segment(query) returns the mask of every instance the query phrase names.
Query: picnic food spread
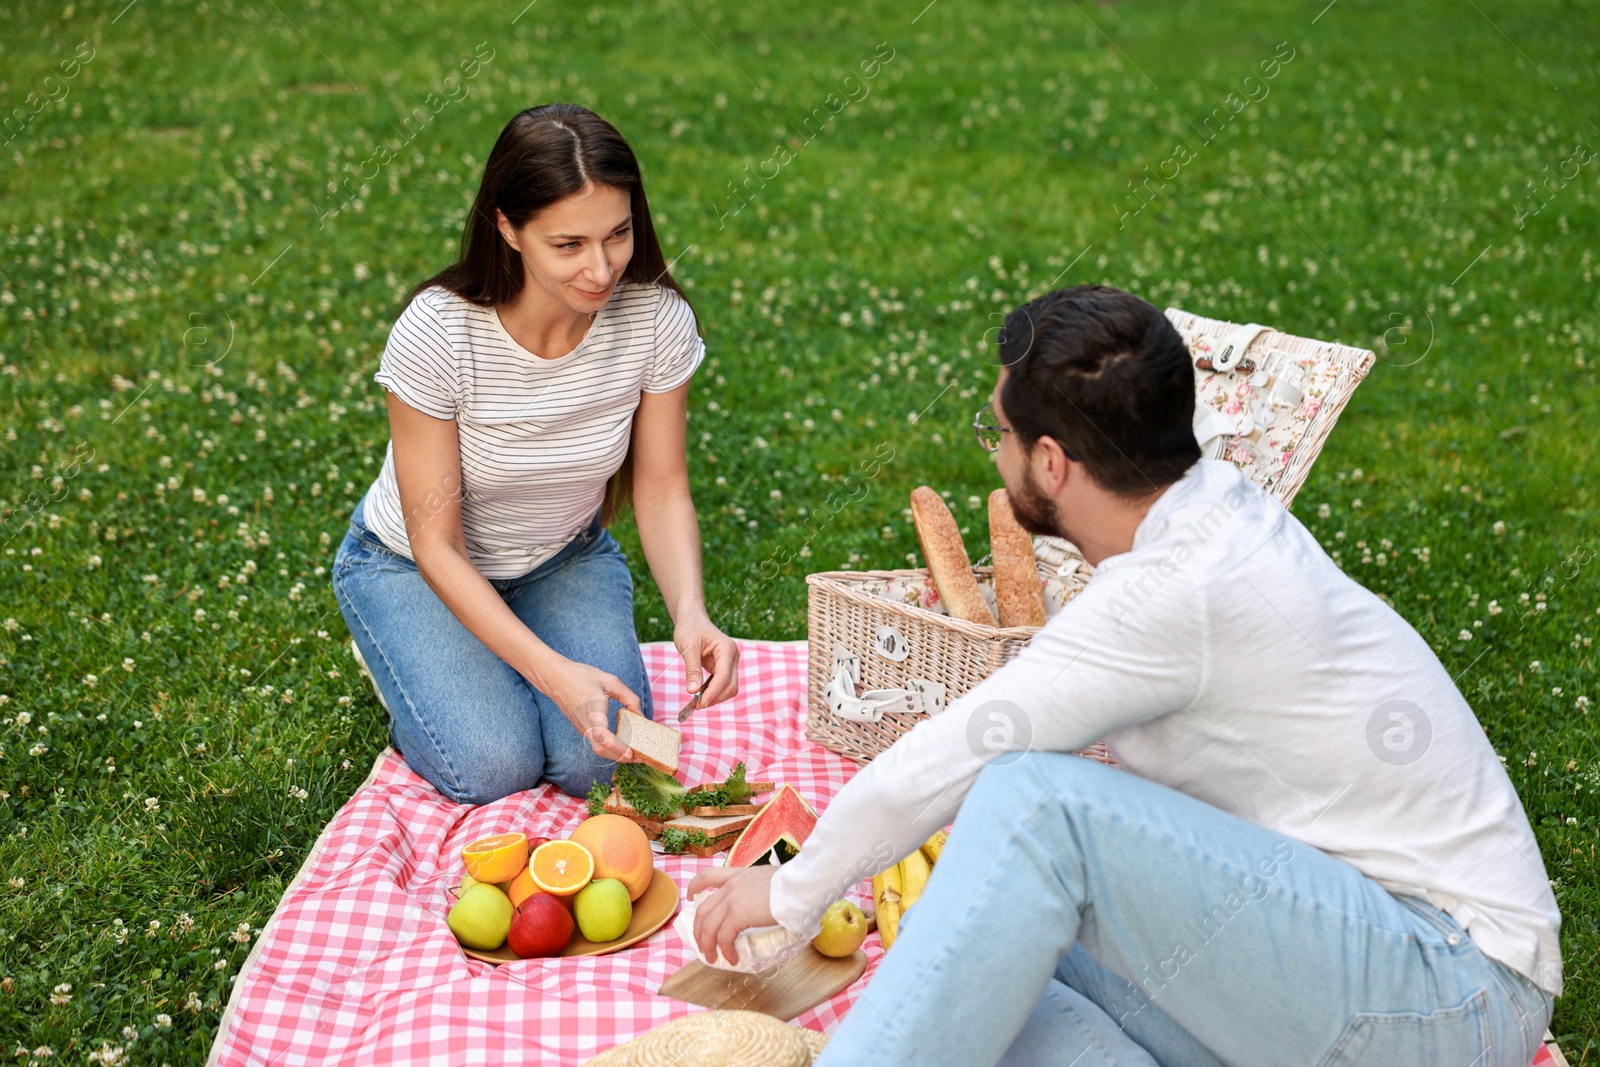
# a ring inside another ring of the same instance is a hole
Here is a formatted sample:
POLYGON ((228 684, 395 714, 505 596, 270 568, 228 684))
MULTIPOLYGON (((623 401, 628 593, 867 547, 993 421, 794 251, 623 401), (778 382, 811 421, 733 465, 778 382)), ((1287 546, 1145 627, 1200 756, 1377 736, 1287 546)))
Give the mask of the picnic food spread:
POLYGON ((619 765, 610 788, 598 783, 587 798, 591 814, 608 813, 626 818, 642 829, 648 838, 659 841, 664 852, 707 857, 734 847, 754 821, 777 827, 776 836, 766 845, 770 849, 779 837, 793 840, 795 849, 816 818, 815 812, 796 792, 779 789, 773 801, 782 800, 780 805, 754 803, 755 797, 775 791, 775 782, 747 782, 744 764, 738 761, 726 779, 692 789, 654 769, 632 764, 619 765))
MULTIPOLYGON (((651 840, 660 840, 663 851, 707 857, 731 848, 727 863, 736 866, 784 862, 794 856, 817 822, 816 810, 791 786, 747 781, 744 762, 737 762, 724 780, 690 789, 673 776, 679 764, 680 733, 626 709, 619 710, 617 733, 641 761, 617 765, 611 786, 598 782, 588 796, 588 817, 565 838, 530 840, 524 833, 508 832, 474 840, 460 849, 464 873, 446 922, 464 949, 492 962, 503 962, 503 948, 522 959, 567 954, 579 936, 602 951, 628 934, 637 906, 662 876, 655 868, 651 840), (755 797, 774 792, 768 804, 754 803, 755 797)), ((677 888, 665 878, 670 897, 657 893, 652 906, 665 908, 656 924, 636 929, 623 946, 650 934, 669 918, 677 903, 677 888)))

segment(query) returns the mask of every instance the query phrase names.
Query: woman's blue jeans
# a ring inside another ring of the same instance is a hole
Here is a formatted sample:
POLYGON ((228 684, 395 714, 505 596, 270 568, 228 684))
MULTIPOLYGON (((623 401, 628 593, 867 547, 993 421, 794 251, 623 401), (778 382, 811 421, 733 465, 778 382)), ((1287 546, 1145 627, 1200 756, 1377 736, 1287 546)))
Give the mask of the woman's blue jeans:
MULTIPOLYGON (((332 583, 341 612, 389 710, 391 739, 410 767, 454 802, 485 804, 548 780, 569 795, 584 796, 596 781, 610 782, 615 763, 600 757, 556 705, 468 630, 430 588, 412 561, 388 548, 363 522, 364 499, 356 507, 333 564, 332 583)), ((634 625, 632 579, 624 553, 597 518, 553 557, 518 578, 488 580, 507 605, 540 640, 560 655, 614 674, 638 696, 645 716, 652 716, 651 691, 634 625)), ((618 703, 609 701, 609 725, 615 728, 618 703)))
POLYGON ((922 897, 906 912, 896 942, 816 1065, 1082 1067, 1529 1067, 1549 1020, 1552 999, 1516 971, 1484 955, 1449 915, 1418 898, 1390 893, 1345 862, 1149 780, 1070 754, 1030 752, 1007 765, 991 764, 976 779, 922 897))

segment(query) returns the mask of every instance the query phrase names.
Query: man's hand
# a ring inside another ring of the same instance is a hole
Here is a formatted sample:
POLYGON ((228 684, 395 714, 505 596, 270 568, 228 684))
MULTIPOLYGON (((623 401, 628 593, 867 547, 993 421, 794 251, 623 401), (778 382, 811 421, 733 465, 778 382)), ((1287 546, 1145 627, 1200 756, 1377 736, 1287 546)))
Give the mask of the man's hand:
POLYGON ((697 907, 694 933, 697 946, 706 960, 715 960, 719 949, 723 959, 732 964, 739 963, 732 944, 739 933, 748 928, 774 925, 776 921, 770 911, 770 882, 777 869, 774 865, 744 868, 714 868, 701 871, 691 882, 688 894, 691 899, 707 889, 717 889, 697 907))

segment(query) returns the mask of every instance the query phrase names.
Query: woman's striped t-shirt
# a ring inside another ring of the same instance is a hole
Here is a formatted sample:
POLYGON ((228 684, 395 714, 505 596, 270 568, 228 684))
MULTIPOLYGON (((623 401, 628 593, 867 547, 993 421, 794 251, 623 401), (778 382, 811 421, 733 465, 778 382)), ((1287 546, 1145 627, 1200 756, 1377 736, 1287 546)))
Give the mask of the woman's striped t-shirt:
MULTIPOLYGON (((408 405, 436 418, 457 420, 462 472, 461 517, 469 558, 486 578, 517 578, 554 555, 594 519, 607 481, 624 461, 641 392, 666 393, 689 379, 705 355, 690 305, 675 291, 656 285, 623 282, 599 313, 581 343, 568 355, 546 360, 526 350, 508 334, 495 308, 480 307, 437 285, 418 293, 392 327, 375 379, 408 405)), ((391 550, 413 559, 396 481, 392 439, 382 468, 365 497, 364 518, 367 525, 391 550)))

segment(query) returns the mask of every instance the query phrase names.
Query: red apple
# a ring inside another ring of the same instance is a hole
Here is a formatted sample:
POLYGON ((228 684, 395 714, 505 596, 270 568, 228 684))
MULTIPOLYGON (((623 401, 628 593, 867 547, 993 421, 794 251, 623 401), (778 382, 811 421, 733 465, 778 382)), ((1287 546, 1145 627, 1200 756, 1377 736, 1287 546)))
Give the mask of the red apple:
POLYGON ((572 940, 575 924, 573 917, 560 900, 545 893, 536 893, 524 901, 514 914, 506 943, 519 958, 547 957, 559 954, 572 940))

